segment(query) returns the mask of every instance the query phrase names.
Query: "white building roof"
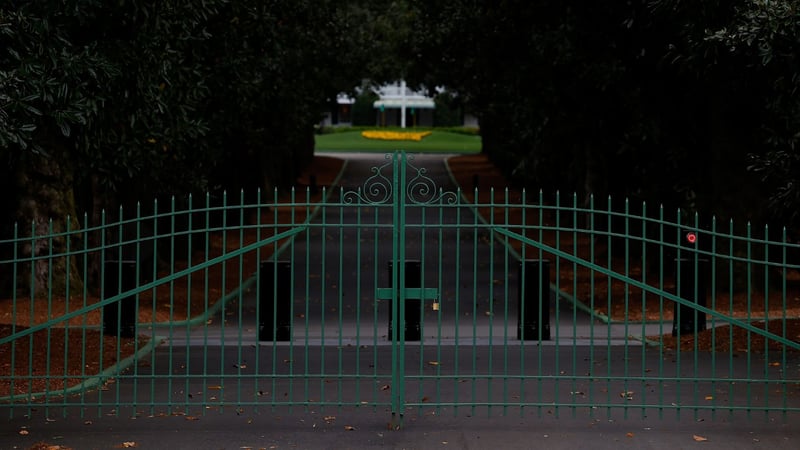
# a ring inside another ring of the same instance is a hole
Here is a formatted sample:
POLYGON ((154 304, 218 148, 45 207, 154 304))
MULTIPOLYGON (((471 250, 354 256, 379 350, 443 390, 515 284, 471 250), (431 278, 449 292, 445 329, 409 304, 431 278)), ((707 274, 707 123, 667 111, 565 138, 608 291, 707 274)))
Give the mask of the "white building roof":
POLYGON ((405 82, 401 81, 396 83, 382 86, 378 90, 379 99, 373 103, 373 107, 377 109, 383 108, 388 109, 406 108, 425 109, 435 109, 435 104, 433 99, 411 89, 407 87, 405 82))

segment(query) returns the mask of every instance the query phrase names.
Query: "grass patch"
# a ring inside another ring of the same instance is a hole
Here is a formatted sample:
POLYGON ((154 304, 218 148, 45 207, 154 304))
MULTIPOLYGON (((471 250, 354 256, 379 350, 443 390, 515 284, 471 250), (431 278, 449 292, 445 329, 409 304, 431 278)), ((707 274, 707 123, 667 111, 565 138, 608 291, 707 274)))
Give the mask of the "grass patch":
POLYGON ((468 154, 481 152, 481 136, 463 134, 445 131, 433 130, 431 134, 418 142, 412 141, 392 141, 369 139, 363 137, 360 131, 353 131, 315 135, 315 150, 320 151, 373 152, 382 152, 402 150, 409 152, 454 153, 468 154))

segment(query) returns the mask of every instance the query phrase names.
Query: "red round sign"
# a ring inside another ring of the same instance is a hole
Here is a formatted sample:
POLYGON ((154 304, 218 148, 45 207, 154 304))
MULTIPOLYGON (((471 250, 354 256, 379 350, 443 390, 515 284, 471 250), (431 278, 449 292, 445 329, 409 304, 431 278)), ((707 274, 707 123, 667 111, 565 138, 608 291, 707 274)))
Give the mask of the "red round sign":
POLYGON ((686 238, 687 242, 691 244, 695 244, 697 240, 697 236, 694 232, 690 232, 686 234, 686 238))

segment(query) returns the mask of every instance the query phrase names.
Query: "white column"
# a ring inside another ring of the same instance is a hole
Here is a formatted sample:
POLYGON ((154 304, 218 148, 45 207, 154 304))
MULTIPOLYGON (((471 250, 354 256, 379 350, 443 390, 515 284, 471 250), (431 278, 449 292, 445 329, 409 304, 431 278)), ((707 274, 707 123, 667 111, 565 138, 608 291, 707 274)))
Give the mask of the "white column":
POLYGON ((406 128, 406 83, 403 79, 400 86, 400 94, 401 106, 400 110, 401 120, 401 128, 406 128))

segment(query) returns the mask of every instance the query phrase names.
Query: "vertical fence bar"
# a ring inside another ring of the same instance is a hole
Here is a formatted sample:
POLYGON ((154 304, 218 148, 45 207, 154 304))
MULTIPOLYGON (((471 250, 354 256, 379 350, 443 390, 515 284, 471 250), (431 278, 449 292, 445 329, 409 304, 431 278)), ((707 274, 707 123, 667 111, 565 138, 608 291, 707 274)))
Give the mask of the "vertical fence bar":
MULTIPOLYGON (((416 325, 420 331, 419 336, 419 346, 418 373, 419 377, 417 399, 422 399, 424 395, 425 381, 422 377, 424 373, 425 363, 423 355, 424 355, 424 300, 420 299, 410 299, 406 299, 408 309, 413 310, 413 319, 416 320, 416 325)), ((420 274, 420 288, 426 286, 425 274, 426 270, 425 263, 426 257, 426 207, 418 206, 420 213, 420 222, 419 226, 420 238, 420 257, 421 261, 420 274)), ((418 413, 422 413, 422 402, 420 402, 418 409, 418 413)), ((413 328, 415 324, 412 320, 410 326, 407 321, 407 327, 413 328)), ((408 314, 405 319, 408 321, 408 314)))
MULTIPOLYGON (((693 396, 693 404, 699 404, 699 388, 697 380, 699 376, 699 340, 697 335, 701 331, 705 330, 706 320, 705 312, 701 314, 698 310, 692 308, 691 315, 693 321, 693 360, 694 366, 693 368, 694 380, 692 384, 693 396)), ((695 236, 692 261, 693 263, 692 279, 693 297, 694 304, 700 304, 706 307, 705 297, 706 293, 705 284, 705 273, 701 276, 699 272, 700 259, 699 258, 697 236, 695 236)), ((699 233, 699 215, 695 211, 693 228, 695 233, 699 233)), ((698 409, 694 407, 694 419, 698 421, 698 409)), ((687 235, 687 242, 692 240, 687 235)))
MULTIPOLYGON (((256 242, 261 242, 262 238, 262 226, 264 205, 262 203, 262 191, 260 187, 256 190, 255 235, 256 242)), ((261 353, 258 341, 255 346, 254 362, 253 360, 255 374, 259 374, 261 365, 261 353)), ((255 294, 257 299, 260 299, 263 287, 260 274, 255 279, 255 294)), ((260 387, 260 376, 255 376, 253 381, 255 394, 259 397, 263 396, 263 391, 260 387)), ((262 252, 262 247, 260 246, 255 249, 255 260, 258 265, 257 270, 261 270, 262 252)), ((255 302, 255 315, 257 318, 261 317, 261 301, 255 302)), ((292 399, 292 385, 290 380, 289 393, 289 398, 292 399)), ((256 331, 256 340, 259 341, 259 331, 257 326, 256 331)), ((255 412, 259 412, 259 405, 257 404, 254 409, 255 412)))
MULTIPOLYGON (((605 211, 606 219, 606 252, 607 256, 606 261, 608 271, 613 270, 613 262, 612 258, 613 250, 612 205, 612 199, 610 195, 606 198, 607 202, 605 211)), ((606 278, 607 285, 606 294, 606 307, 610 318, 613 312, 612 298, 613 294, 612 277, 607 275, 606 278)), ((606 361, 612 361, 611 346, 606 346, 606 361)), ((606 376, 609 382, 612 376, 611 365, 607 363, 606 376)), ((606 395, 606 403, 610 405, 612 396, 611 390, 607 388, 606 395)), ((609 342, 611 341, 611 327, 606 327, 606 336, 609 342)), ((607 418, 611 418, 611 411, 609 406, 606 409, 607 418)))
MULTIPOLYGON (((583 256, 579 254, 579 248, 578 243, 579 237, 578 230, 579 226, 578 211, 577 193, 573 191, 572 212, 572 253, 575 258, 572 263, 572 294, 575 302, 572 306, 572 320, 573 326, 572 335, 573 339, 572 348, 572 376, 570 388, 570 392, 578 392, 576 377, 578 372, 577 359, 577 334, 576 330, 577 318, 578 286, 578 276, 579 270, 577 260, 583 256)), ((576 395, 571 396, 572 403, 571 412, 572 417, 576 418, 576 395)), ((556 310, 558 310, 558 293, 556 293, 556 310)), ((557 342, 560 331, 557 325, 556 330, 557 342)))
MULTIPOLYGON (((752 258, 752 230, 750 221, 748 221, 746 227, 746 285, 747 307, 747 323, 752 323, 752 258)), ((752 359, 751 355, 752 349, 752 334, 748 329, 747 334, 747 353, 746 362, 747 368, 746 375, 748 380, 746 384, 747 398, 746 402, 748 407, 747 414, 748 420, 751 416, 752 396, 752 359)))
MULTIPOLYGON (((444 255, 443 251, 444 229, 444 208, 443 191, 440 187, 439 192, 438 223, 438 240, 437 259, 438 263, 437 270, 438 274, 437 281, 437 288, 440 293, 440 298, 436 299, 433 308, 436 314, 437 329, 436 330, 436 361, 442 361, 442 322, 443 298, 444 287, 443 284, 443 265, 444 255)), ((441 412, 441 405, 442 401, 441 388, 441 364, 435 367, 436 373, 435 390, 436 412, 438 416, 441 412)))
MULTIPOLYGON (((52 219, 48 219, 47 241, 48 239, 47 261, 48 271, 47 276, 47 311, 46 319, 49 323, 52 317, 52 305, 53 301, 52 288, 53 285, 52 281, 54 253, 53 246, 53 236, 54 232, 52 219)), ((52 338, 52 330, 49 326, 46 332, 47 339, 46 346, 46 368, 44 376, 44 391, 46 396, 50 396, 51 380, 51 358, 53 351, 51 344, 52 338)), ((45 406, 45 414, 49 416, 49 402, 45 406)))
POLYGON ((362 288, 361 284, 362 280, 362 209, 356 205, 355 208, 356 216, 355 241, 357 244, 356 256, 355 287, 356 311, 355 312, 355 340, 356 352, 355 361, 355 373, 356 377, 355 384, 355 397, 354 401, 361 403, 361 344, 361 308, 362 288))
MULTIPOLYGON (((503 392, 502 397, 504 406, 502 412, 503 417, 507 416, 509 404, 509 390, 508 386, 509 376, 509 303, 510 296, 509 295, 508 281, 506 281, 506 285, 503 291, 503 392)), ((507 236, 503 236, 503 280, 510 280, 510 266, 509 262, 510 244, 507 236)), ((503 226, 508 230, 510 227, 510 210, 511 206, 509 198, 509 190, 507 186, 504 190, 503 226)), ((517 205, 520 209, 522 215, 526 214, 527 210, 520 205, 517 205)))
MULTIPOLYGON (((222 223, 221 232, 221 256, 224 257, 221 263, 220 292, 222 296, 226 296, 227 292, 227 268, 228 258, 226 258, 228 245, 228 217, 229 211, 227 197, 227 191, 223 191, 221 214, 222 223)), ((225 374, 226 350, 226 318, 228 305, 223 304, 220 316, 220 340, 219 345, 220 363, 218 368, 220 380, 220 387, 224 393, 226 379, 224 375, 225 374)), ((218 409, 222 407, 224 403, 224 395, 218 395, 217 402, 218 409)), ((170 357, 172 352, 170 350, 170 357)))
MULTIPOLYGON (((243 317, 244 291, 241 287, 243 283, 244 258, 244 254, 240 253, 237 259, 238 266, 236 282, 237 282, 237 319, 239 324, 237 332, 237 352, 235 366, 238 376, 236 378, 236 392, 237 404, 240 404, 242 400, 242 379, 241 375, 243 360, 242 356, 243 338, 243 317)), ((240 249, 246 245, 244 232, 247 225, 245 221, 245 211, 246 205, 245 200, 244 189, 240 189, 239 201, 238 203, 239 213, 238 218, 239 232, 238 241, 240 249)))
MULTIPOLYGON (((320 241, 321 239, 321 261, 320 284, 321 293, 320 302, 320 328, 321 332, 320 343, 320 375, 326 374, 325 362, 326 344, 325 346, 326 328, 326 314, 327 308, 326 303, 327 297, 326 293, 327 263, 327 229, 328 219, 327 221, 328 211, 326 204, 322 211, 321 218, 320 241)), ((319 384, 321 400, 325 398, 325 381, 324 377, 320 377, 319 384)))
MULTIPOLYGON (((496 201, 494 187, 490 187, 489 204, 489 235, 488 239, 489 245, 489 294, 487 299, 489 303, 488 307, 489 337, 488 353, 487 388, 487 403, 488 401, 487 415, 491 418, 492 400, 492 392, 493 366, 494 356, 493 352, 494 346, 493 334, 494 312, 494 277, 495 253, 493 244, 495 239, 494 228, 495 205, 496 201)), ((478 249, 476 247, 476 258, 478 249)))
MULTIPOLYGON (((374 208, 372 224, 374 228, 373 236, 372 277, 373 286, 379 286, 378 267, 377 263, 380 259, 379 246, 380 233, 379 230, 381 208, 377 204, 374 208)), ((377 381, 378 377, 378 335, 379 311, 378 302, 374 300, 372 311, 372 320, 373 324, 372 333, 373 338, 371 343, 373 351, 372 354, 372 378, 377 381)), ((377 382, 372 382, 372 404, 378 404, 379 387, 377 382)), ((362 200, 361 187, 358 188, 358 204, 360 209, 362 200)), ((393 308, 390 299, 389 309, 393 308)), ((388 339, 394 339, 389 334, 388 339)))
MULTIPOLYGON (((176 209, 175 195, 170 196, 169 229, 169 259, 170 273, 175 273, 176 269, 175 262, 175 243, 176 225, 175 221, 176 209)), ((175 329, 172 325, 174 322, 174 308, 170 308, 168 315, 170 325, 168 333, 169 340, 172 341, 175 333, 175 329)), ((175 281, 171 279, 169 282, 169 298, 174 302, 175 294, 175 281)), ((170 367, 174 367, 174 349, 170 347, 169 355, 170 367)), ((173 392, 173 377, 168 377, 168 392, 173 392)), ((172 401, 168 407, 168 414, 172 414, 173 410, 172 401)), ((188 370, 184 367, 184 376, 188 376, 188 370)))
MULTIPOLYGON (((72 239, 71 232, 71 217, 68 215, 66 219, 65 228, 65 250, 64 254, 65 260, 65 313, 70 312, 70 300, 71 262, 72 258, 71 243, 72 239)), ((62 377, 66 380, 68 376, 69 342, 69 330, 70 326, 69 321, 64 321, 64 350, 63 350, 64 364, 62 377)), ((70 383, 65 382, 61 393, 63 404, 66 405, 66 393, 70 383)), ((66 410, 62 408, 62 415, 66 415, 66 410)))
MULTIPOLYGON (((309 346, 310 304, 310 291, 311 259, 310 246, 306 244, 305 262, 305 269, 306 277, 309 278, 309 282, 305 283, 305 295, 304 302, 305 320, 304 341, 305 347, 309 346)), ((303 398, 308 400, 310 387, 310 378, 308 374, 310 366, 310 356, 308 350, 304 354, 304 374, 306 375, 303 379, 303 398)), ((305 217, 311 217, 311 192, 309 188, 306 188, 306 206, 305 217)), ((326 192, 326 187, 322 187, 322 200, 320 204, 323 214, 326 207, 324 203, 327 197, 326 192)), ((306 232, 306 240, 312 243, 312 233, 310 228, 306 232)), ((324 278, 324 272, 320 272, 320 277, 324 278)), ((320 229, 324 235, 324 228, 320 228, 320 229)), ((275 391, 273 383, 273 397, 275 391)))
MULTIPOLYGON (((342 403, 342 384, 343 366, 342 362, 343 356, 343 313, 344 307, 343 288, 343 277, 344 257, 343 252, 344 236, 344 229, 343 225, 344 219, 344 208, 340 202, 339 210, 338 229, 339 229, 338 252, 338 265, 337 269, 338 273, 337 287, 338 297, 337 307, 338 315, 338 343, 337 348, 338 358, 337 371, 338 375, 337 380, 337 400, 340 407, 342 403)), ((344 187, 339 187, 340 193, 339 198, 341 199, 344 194, 344 187)), ((356 251, 360 250, 357 244, 356 251)))
MULTIPOLYGON (((454 353, 453 357, 454 361, 454 399, 459 398, 460 390, 459 391, 460 384, 458 377, 460 374, 459 356, 460 358, 460 316, 461 312, 459 299, 461 298, 461 267, 462 269, 461 258, 461 216, 460 211, 456 214, 455 235, 455 262, 457 269, 454 275, 454 316, 455 328, 454 335, 455 339, 454 344, 454 353)), ((453 415, 456 416, 459 408, 457 401, 453 408, 453 415)))
MULTIPOLYGON (((787 282, 789 275, 789 269, 787 259, 787 248, 789 245, 787 239, 787 230, 785 226, 782 228, 781 243, 781 266, 782 270, 781 285, 781 303, 782 307, 781 326, 781 336, 787 336, 787 282)), ((783 419, 785 420, 787 415, 788 395, 788 383, 786 371, 782 371, 782 376, 781 391, 782 397, 783 419)), ((780 367, 787 367, 787 349, 782 349, 781 356, 780 367)))
MULTIPOLYGON (((728 298, 729 308, 728 313, 732 318, 734 314, 734 265, 735 260, 734 233, 734 224, 732 218, 729 222, 728 233, 729 242, 728 249, 728 298)), ((734 327, 728 327, 728 353, 732 355, 734 352, 734 327)), ((728 357, 728 373, 734 373, 733 358, 728 357)), ((729 383, 728 398, 732 400, 734 393, 734 386, 729 383)), ((728 411, 733 414, 733 407, 728 411)))
MULTIPOLYGON (((712 216, 711 227, 711 251, 710 264, 711 276, 710 281, 711 285, 710 287, 711 309, 717 311, 717 280, 716 276, 717 258, 717 221, 716 216, 712 216)), ((711 371, 712 375, 711 388, 712 392, 716 393, 717 371, 716 367, 717 357, 717 351, 711 351, 711 371)), ((711 340, 712 344, 716 349, 716 316, 711 315, 711 340)), ((712 420, 716 418, 717 404, 718 400, 717 395, 713 395, 711 400, 712 404, 711 416, 712 420)))
MULTIPOLYGON (((16 220, 13 225, 13 248, 12 253, 13 257, 12 268, 12 279, 11 283, 12 287, 11 297, 12 303, 12 316, 11 333, 16 335, 17 329, 17 322, 18 318, 17 308, 18 272, 20 239, 19 234, 19 226, 16 220)), ((17 367, 17 345, 10 345, 11 356, 9 378, 10 390, 10 394, 14 395, 16 391, 16 383, 17 379, 16 375, 17 367)), ((9 419, 14 418, 14 407, 9 407, 9 419)))
MULTIPOLYGON (((561 252, 562 222, 562 217, 563 209, 560 190, 556 191, 555 214, 555 249, 561 252)), ((554 254, 554 272, 555 292, 561 292, 561 258, 554 254)), ((554 374, 561 374, 561 350, 560 346, 555 346, 554 369, 554 374)), ((553 390, 554 401, 558 406, 560 397, 560 387, 561 378, 555 376, 553 390)), ((560 322, 560 311, 556 307, 555 314, 556 323, 560 322)), ((560 418, 560 411, 558 407, 554 407, 554 417, 560 418)), ((539 286, 546 284, 538 273, 537 278, 539 282, 539 286)), ((543 351, 540 345, 538 351, 541 360, 543 351)), ((537 316, 541 318, 541 310, 536 312, 537 316)), ((539 402, 543 401, 540 395, 539 402)))
MULTIPOLYGON (((642 201, 640 221, 641 219, 641 233, 640 237, 641 249, 641 274, 641 282, 646 285, 648 280, 647 273, 648 269, 647 248, 648 243, 647 228, 649 221, 647 211, 646 202, 642 201)), ((647 300, 648 292, 642 289, 641 300, 642 315, 641 320, 642 324, 641 331, 641 335, 643 339, 647 339, 647 300)), ((647 375, 648 370, 646 362, 646 351, 647 345, 642 345, 640 355, 642 363, 640 375, 643 381, 647 375)), ((643 389, 641 405, 641 417, 643 420, 646 416, 646 407, 648 396, 647 391, 643 389)))
MULTIPOLYGON (((141 208, 141 203, 137 201, 136 208, 136 228, 135 232, 136 240, 136 252, 135 256, 136 264, 136 273, 137 287, 142 278, 142 256, 141 247, 142 243, 141 226, 142 217, 141 208)), ((132 381, 133 379, 133 394, 132 415, 137 414, 136 408, 138 403, 138 391, 139 379, 138 375, 139 365, 134 363, 132 381)), ((140 303, 139 305, 140 295, 138 292, 134 299, 136 314, 133 323, 138 324, 139 313, 140 303)), ((137 326, 134 336, 134 354, 138 354, 139 350, 139 335, 137 326)), ((156 258, 154 254, 153 259, 153 265, 157 265, 154 263, 156 258)))
MULTIPOLYGON (((626 196, 624 204, 624 264, 623 273, 626 280, 630 278, 630 202, 626 196)), ((623 283, 624 312, 623 323, 625 336, 629 336, 629 325, 630 317, 629 313, 630 297, 629 288, 627 282, 623 283)), ((623 347, 624 371, 623 392, 628 392, 630 387, 629 380, 630 369, 629 364, 629 346, 626 341, 623 347)), ((625 402, 623 408, 623 418, 628 419, 628 402, 625 402)))
MULTIPOLYGON (((595 220, 596 211, 595 208, 594 194, 589 194, 589 234, 588 238, 589 242, 589 259, 593 264, 597 263, 595 246, 594 244, 597 237, 596 231, 595 220)), ((595 275, 593 270, 588 270, 587 272, 589 279, 589 307, 591 311, 595 311, 595 275)), ((594 376, 595 368, 595 350, 594 346, 590 346, 589 351, 589 376, 594 376)), ((590 403, 593 403, 594 395, 594 383, 589 383, 588 395, 590 403)), ((591 320, 589 324, 589 338, 594 341, 594 325, 595 321, 591 320)), ((589 414, 590 418, 595 418, 595 409, 590 407, 589 414)))
MULTIPOLYGON (((682 256, 681 252, 682 242, 680 224, 683 224, 681 210, 679 207, 677 210, 675 222, 678 226, 675 227, 675 241, 677 248, 677 270, 675 282, 677 288, 682 284, 682 272, 681 268, 682 256)), ((682 330, 678 328, 676 336, 676 376, 681 373, 682 360, 681 335, 682 330)), ((676 416, 679 420, 681 412, 681 381, 679 377, 676 381, 676 416)), ((675 319, 680 323, 681 308, 679 307, 674 314, 675 319)))
MULTIPOLYGON (((209 323, 207 322, 202 325, 203 329, 203 346, 202 353, 203 357, 202 368, 202 379, 201 383, 203 395, 201 402, 203 405, 207 405, 205 396, 208 391, 208 375, 209 367, 208 363, 209 359, 208 355, 209 341, 209 323)), ((209 192, 205 193, 205 209, 204 214, 206 227, 203 235, 204 239, 204 245, 203 252, 204 260, 210 259, 210 233, 212 221, 211 220, 211 196, 209 192)), ((203 270, 203 292, 204 298, 203 305, 204 311, 209 311, 209 305, 210 269, 207 265, 203 270)), ((205 414, 207 409, 202 407, 203 414, 205 414)), ((260 353, 256 352, 257 356, 260 353)))
MULTIPOLYGON (((665 244, 665 233, 664 229, 665 219, 665 209, 663 203, 659 205, 658 227, 659 245, 659 261, 658 265, 659 269, 658 281, 659 295, 659 317, 664 317, 664 297, 661 293, 665 290, 665 244)), ((664 379, 665 375, 664 364, 664 345, 658 345, 658 401, 659 405, 664 405, 664 379)), ((659 340, 664 334, 664 330, 663 319, 658 323, 658 330, 659 340)), ((659 407, 659 419, 663 419, 664 407, 659 407)))
MULTIPOLYGON (((766 224, 764 227, 763 245, 764 249, 763 262, 763 270, 764 286, 763 284, 764 308, 763 314, 764 320, 764 329, 769 331, 769 324, 770 320, 769 313, 769 283, 770 279, 769 274, 770 261, 769 254, 770 241, 769 238, 769 228, 766 224)), ((764 361, 763 372, 767 378, 770 371, 769 348, 769 339, 764 338, 764 361)), ((768 419, 769 404, 770 398, 769 392, 770 390, 770 383, 766 382, 763 387, 764 390, 762 394, 764 399, 765 415, 765 419, 768 419)))
MULTIPOLYGON (((295 249, 296 238, 292 236, 288 250, 291 268, 289 280, 289 295, 288 299, 289 307, 289 324, 290 328, 289 351, 288 359, 292 362, 289 366, 288 382, 289 386, 288 391, 289 406, 290 410, 294 401, 294 389, 295 367, 294 361, 295 355, 295 343, 293 327, 295 312, 295 284, 296 280, 295 249)), ((293 186, 290 191, 290 202, 291 204, 289 224, 293 230, 297 224, 296 211, 297 206, 296 201, 296 190, 293 186)), ((307 214, 303 222, 310 223, 311 219, 311 215, 307 214)), ((307 189, 316 189, 316 180, 312 180, 311 186, 307 189)), ((255 260, 260 261, 260 257, 255 260)))

